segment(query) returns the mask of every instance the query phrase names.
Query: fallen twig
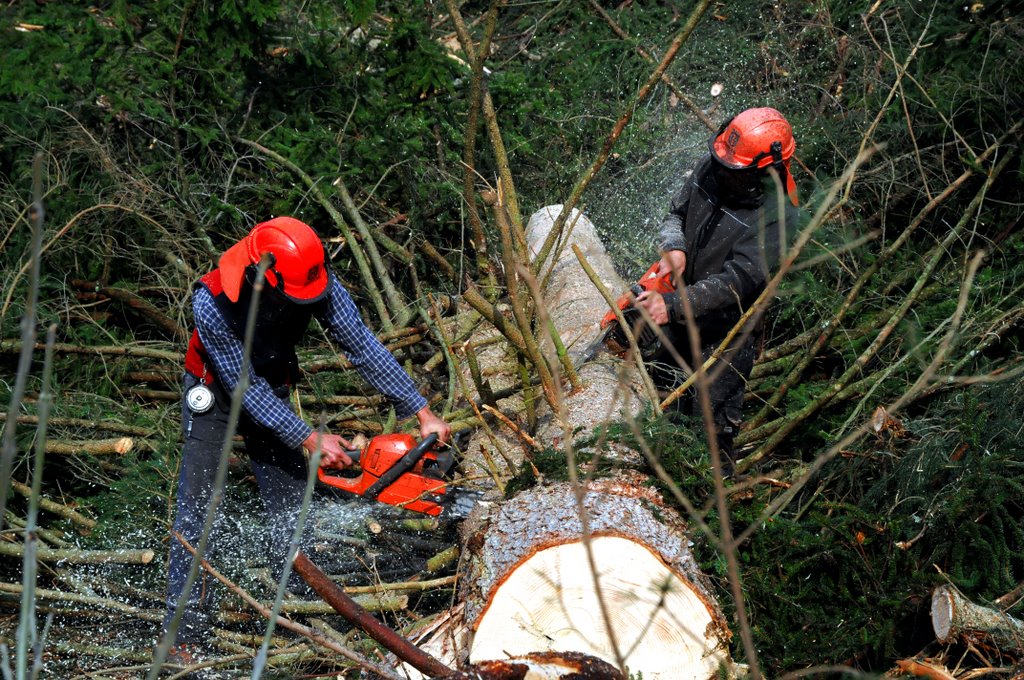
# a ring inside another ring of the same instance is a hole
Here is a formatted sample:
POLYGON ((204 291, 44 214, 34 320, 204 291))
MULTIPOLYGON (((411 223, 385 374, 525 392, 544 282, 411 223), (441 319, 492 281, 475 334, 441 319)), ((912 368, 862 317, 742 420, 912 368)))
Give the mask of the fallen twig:
POLYGON ((932 680, 956 680, 955 676, 952 675, 945 669, 930 663, 920 660, 908 658, 896 661, 896 665, 900 670, 913 676, 930 678, 932 680))
MULTIPOLYGON (((102 612, 95 611, 96 608, 115 611, 147 621, 160 622, 163 618, 163 612, 155 609, 144 609, 124 604, 116 600, 48 589, 41 589, 37 588, 34 593, 39 601, 66 602, 87 605, 89 607, 79 611, 83 614, 105 616, 102 612)), ((21 585, 0 582, 0 592, 20 595, 24 591, 21 585)))
MULTIPOLYGON (((91 429, 119 433, 141 437, 149 437, 157 434, 155 429, 125 424, 112 421, 54 417, 50 416, 47 420, 51 426, 59 427, 91 429)), ((39 421, 38 416, 28 415, 19 415, 16 420, 20 424, 38 425, 39 421)), ((5 422, 7 418, 7 413, 0 413, 0 422, 5 422)))
MULTIPOLYGON (((493 305, 483 297, 472 283, 468 283, 462 293, 464 300, 482 316, 490 322, 513 346, 517 350, 525 355, 526 351, 525 341, 517 328, 511 325, 493 305)), ((461 285, 457 275, 452 267, 444 258, 429 242, 424 241, 420 243, 420 250, 441 267, 442 272, 456 284, 461 285)))
MULTIPOLYGON (((68 506, 46 498, 40 497, 40 508, 47 511, 58 515, 67 519, 76 525, 90 530, 96 527, 97 521, 85 516, 68 506)), ((30 497, 32 488, 13 479, 10 482, 10 488, 25 497, 30 497)))
MULTIPOLYGON (((184 353, 154 349, 146 347, 109 345, 101 346, 76 345, 65 343, 56 343, 53 350, 57 353, 82 354, 93 354, 147 358, 163 360, 180 364, 184 357, 184 353)), ((13 340, 1 340, 0 345, 0 353, 18 353, 22 351, 23 341, 13 340)), ((41 343, 34 343, 31 348, 41 350, 45 349, 45 345, 41 343)))
POLYGON ((46 453, 58 455, 75 455, 79 454, 102 455, 123 455, 130 452, 135 447, 135 441, 129 437, 122 437, 113 439, 88 440, 75 442, 69 441, 47 440, 44 445, 46 453))
POLYGON ((135 310, 150 320, 174 339, 181 341, 187 339, 187 331, 173 319, 148 301, 131 291, 116 287, 104 286, 97 282, 78 280, 71 280, 71 285, 76 288, 93 292, 117 301, 135 310))
POLYGON ((481 409, 495 416, 525 442, 536 450, 542 450, 544 447, 537 442, 537 441, 510 419, 494 407, 488 404, 484 404, 481 409))
MULTIPOLYGON (((297 573, 340 614, 383 645, 402 660, 430 676, 446 675, 454 672, 438 660, 420 649, 391 629, 379 622, 362 609, 309 560, 307 556, 301 552, 295 557, 294 567, 297 573)), ((455 674, 453 679, 461 675, 455 674)))
MULTIPOLYGON (((275 621, 276 625, 302 635, 318 645, 331 650, 358 664, 364 668, 380 675, 388 680, 404 680, 390 669, 384 667, 352 651, 330 639, 312 628, 299 624, 284 617, 277 616, 275 621)), ((266 618, 270 617, 271 611, 254 598, 242 588, 223 575, 206 560, 202 559, 200 563, 205 570, 244 600, 250 607, 266 618)), ((195 555, 197 551, 184 539, 178 534, 176 537, 189 552, 195 555)), ((298 557, 302 557, 301 552, 298 557)))
MULTIPOLYGON (((152 561, 155 555, 154 551, 149 549, 93 550, 62 548, 51 548, 39 545, 36 549, 37 560, 44 562, 59 562, 81 564, 107 564, 111 563, 126 564, 147 564, 152 561)), ((0 555, 18 557, 22 557, 24 553, 23 544, 0 542, 0 555)))

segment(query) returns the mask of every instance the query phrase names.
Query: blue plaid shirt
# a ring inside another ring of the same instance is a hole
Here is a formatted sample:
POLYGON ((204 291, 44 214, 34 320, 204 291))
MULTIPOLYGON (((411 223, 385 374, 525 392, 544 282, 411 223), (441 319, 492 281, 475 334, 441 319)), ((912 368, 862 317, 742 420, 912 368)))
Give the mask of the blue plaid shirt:
MULTIPOLYGON (((363 378, 372 386, 387 397, 395 407, 397 418, 406 418, 420 410, 426 403, 409 376, 364 323, 348 291, 331 275, 328 303, 316 318, 338 344, 363 378)), ((196 329, 218 377, 229 392, 233 390, 240 376, 243 356, 243 341, 234 334, 215 302, 213 296, 205 286, 197 286, 193 295, 193 307, 196 329)), ((250 384, 243 397, 243 407, 253 420, 272 431, 287 446, 298 447, 314 430, 291 410, 288 400, 277 397, 267 381, 255 373, 250 365, 250 384)))

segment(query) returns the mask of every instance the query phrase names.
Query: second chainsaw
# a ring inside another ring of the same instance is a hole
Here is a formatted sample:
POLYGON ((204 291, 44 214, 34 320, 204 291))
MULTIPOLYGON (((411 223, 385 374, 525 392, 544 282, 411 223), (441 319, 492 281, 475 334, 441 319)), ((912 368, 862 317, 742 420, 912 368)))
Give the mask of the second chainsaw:
MULTIPOLYGON (((660 261, 654 263, 641 278, 616 300, 616 304, 630 328, 634 333, 641 355, 646 359, 656 354, 662 345, 657 333, 646 320, 639 307, 635 305, 636 298, 644 292, 654 292, 662 294, 675 292, 672 272, 659 273, 660 261)), ((604 332, 599 342, 608 348, 613 354, 624 354, 629 348, 628 339, 614 312, 610 310, 602 319, 600 325, 604 332)))

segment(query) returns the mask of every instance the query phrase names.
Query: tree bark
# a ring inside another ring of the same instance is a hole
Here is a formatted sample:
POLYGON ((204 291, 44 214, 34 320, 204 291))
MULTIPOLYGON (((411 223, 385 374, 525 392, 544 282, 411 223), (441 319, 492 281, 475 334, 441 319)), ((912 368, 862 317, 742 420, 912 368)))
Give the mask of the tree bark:
MULTIPOLYGON (((36 549, 37 559, 42 562, 61 562, 79 564, 106 564, 110 563, 129 564, 149 564, 153 559, 155 555, 154 551, 147 549, 136 550, 130 549, 112 550, 55 549, 39 545, 36 549)), ((0 555, 22 558, 24 554, 24 546, 19 543, 12 543, 0 542, 0 555)))

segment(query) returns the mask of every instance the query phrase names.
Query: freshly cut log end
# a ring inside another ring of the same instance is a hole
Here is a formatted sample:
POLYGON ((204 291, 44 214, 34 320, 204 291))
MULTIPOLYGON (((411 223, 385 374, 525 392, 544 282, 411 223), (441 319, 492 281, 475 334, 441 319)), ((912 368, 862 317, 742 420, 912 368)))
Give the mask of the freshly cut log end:
MULTIPOLYGON (((708 633, 716 630, 711 612, 691 585, 645 546, 635 540, 613 536, 598 536, 591 539, 591 549, 600 579, 601 592, 620 652, 627 655, 628 666, 644 668, 644 678, 706 678, 714 675, 725 654, 709 654, 708 633)), ((539 649, 576 650, 595 654, 606 659, 615 658, 585 548, 581 541, 542 549, 512 572, 497 590, 477 626, 469 659, 493 659, 539 649)))
POLYGON ((465 586, 467 620, 474 631, 469 658, 472 663, 541 651, 580 651, 614 663, 616 658, 605 620, 609 621, 619 650, 631 672, 642 671, 646 680, 713 678, 721 666, 729 663, 727 644, 730 636, 705 581, 691 556, 681 520, 670 510, 658 504, 649 489, 607 480, 591 484, 583 498, 591 533, 590 546, 599 579, 600 599, 582 534, 576 497, 568 483, 532 489, 504 504, 489 519, 465 586))
POLYGON ((953 636, 954 598, 955 592, 949 588, 941 587, 934 590, 931 605, 931 617, 936 639, 941 643, 945 644, 952 641, 953 636))

